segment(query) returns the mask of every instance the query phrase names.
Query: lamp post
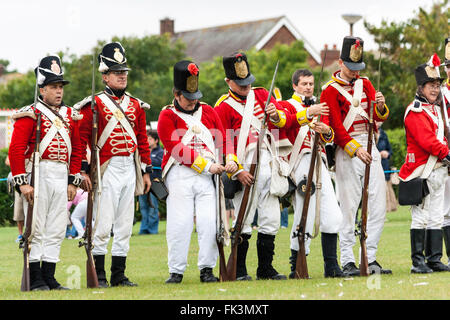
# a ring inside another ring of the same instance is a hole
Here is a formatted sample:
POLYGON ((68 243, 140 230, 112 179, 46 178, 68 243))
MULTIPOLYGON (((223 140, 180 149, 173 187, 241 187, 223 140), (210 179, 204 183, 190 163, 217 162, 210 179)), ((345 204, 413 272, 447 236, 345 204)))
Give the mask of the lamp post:
POLYGON ((361 15, 353 14, 346 14, 342 15, 342 18, 349 23, 350 27, 350 36, 353 36, 353 24, 360 20, 362 17, 361 15))

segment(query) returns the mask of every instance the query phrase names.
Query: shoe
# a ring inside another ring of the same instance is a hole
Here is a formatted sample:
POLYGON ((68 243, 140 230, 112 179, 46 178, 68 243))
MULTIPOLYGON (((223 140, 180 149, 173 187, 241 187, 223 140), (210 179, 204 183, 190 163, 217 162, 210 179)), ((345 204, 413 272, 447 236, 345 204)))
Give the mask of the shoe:
POLYGON ((165 282, 166 284, 177 283, 181 283, 183 278, 183 274, 171 273, 170 272, 170 276, 165 282))
POLYGON ((110 287, 135 287, 139 286, 137 284, 132 282, 127 279, 124 279, 120 281, 110 285, 112 286, 110 287))
POLYGON ((42 265, 41 269, 43 278, 50 290, 70 290, 69 288, 61 286, 55 278, 54 275, 55 275, 56 263, 46 262, 48 261, 42 261, 42 265))
POLYGON ((253 280, 252 277, 247 274, 247 275, 240 276, 236 278, 236 281, 251 281, 253 280))
POLYGON ((46 285, 41 285, 43 286, 39 286, 31 289, 31 291, 48 291, 51 289, 46 285))
POLYGON ((109 286, 109 284, 107 280, 105 279, 98 279, 98 287, 101 288, 108 288, 109 286))
POLYGON ((44 280, 41 268, 41 264, 38 260, 37 262, 31 262, 29 263, 30 281, 30 290, 33 291, 46 291, 51 289, 49 287, 44 280))
POLYGON ((359 276, 360 276, 360 271, 356 266, 354 262, 349 262, 344 266, 342 272, 343 270, 344 275, 348 277, 359 276))
POLYGON ((109 284, 106 278, 106 273, 104 268, 105 262, 105 255, 93 255, 95 267, 96 272, 98 281, 99 288, 108 288, 109 284))
POLYGON ((217 282, 220 280, 216 277, 215 277, 212 271, 212 268, 203 268, 200 272, 200 278, 201 282, 217 282))
POLYGON ((337 261, 337 233, 327 233, 321 232, 321 240, 322 250, 324 262, 324 278, 338 278, 346 276, 340 267, 337 261))
POLYGON ((124 273, 126 268, 126 256, 112 256, 111 270, 111 274, 110 281, 111 287, 120 286, 136 287, 138 285, 128 280, 124 273))
POLYGON ((431 273, 434 271, 430 268, 429 268, 425 262, 424 250, 425 248, 425 229, 410 229, 411 253, 412 265, 411 269, 411 273, 418 274, 422 274, 431 273))
POLYGON ((17 240, 16 238, 15 242, 18 243, 23 239, 23 236, 22 235, 18 235, 17 240))
POLYGON ((258 233, 257 244, 258 265, 257 272, 256 280, 287 280, 286 276, 277 272, 274 268, 272 264, 274 254, 275 244, 275 236, 261 233, 258 233))
POLYGON ((60 285, 54 288, 49 289, 51 290, 71 290, 71 289, 60 285))
POLYGON ((368 264, 370 274, 392 274, 392 270, 388 269, 383 269, 379 263, 376 260, 368 264))
POLYGON ((425 254, 427 262, 426 261, 427 266, 435 272, 446 272, 450 271, 449 267, 441 262, 443 246, 443 233, 441 229, 427 229, 425 233, 426 240, 425 241, 425 254))

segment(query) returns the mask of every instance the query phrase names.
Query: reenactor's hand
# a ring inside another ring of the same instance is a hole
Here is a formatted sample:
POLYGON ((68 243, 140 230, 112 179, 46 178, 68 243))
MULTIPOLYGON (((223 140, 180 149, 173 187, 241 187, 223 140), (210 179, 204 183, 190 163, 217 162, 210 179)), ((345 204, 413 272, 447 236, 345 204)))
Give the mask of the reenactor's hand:
POLYGON ((252 175, 247 171, 242 171, 237 175, 237 179, 245 186, 249 186, 253 184, 254 183, 254 179, 252 175))
POLYGON ((92 189, 92 184, 88 174, 84 173, 81 173, 82 177, 83 175, 83 180, 80 186, 84 191, 90 192, 92 189))
POLYGON ((144 190, 144 194, 148 193, 150 190, 151 186, 151 182, 150 175, 149 173, 145 173, 143 176, 144 190))
POLYGON ((75 185, 71 184, 69 184, 67 189, 68 201, 72 201, 75 197, 77 192, 77 187, 75 185))
POLYGON ((238 166, 235 161, 230 161, 226 163, 225 167, 225 171, 228 173, 233 173, 237 171, 238 170, 238 166))
POLYGON ((26 185, 22 185, 19 187, 21 192, 29 203, 32 203, 34 198, 34 188, 31 186, 27 184, 26 185))
POLYGON ((209 169, 209 172, 212 174, 222 174, 223 171, 225 171, 225 167, 219 164, 213 163, 209 169))
POLYGON ((329 108, 326 102, 322 102, 324 103, 314 104, 307 108, 309 117, 312 117, 320 115, 328 116, 329 114, 329 108))
POLYGON ((277 122, 281 121, 279 116, 276 108, 274 104, 272 103, 270 103, 265 110, 268 115, 272 121, 277 122))
POLYGON ((371 155, 364 149, 361 147, 359 148, 358 148, 356 152, 356 156, 367 165, 371 163, 372 159, 371 155))
POLYGON ((329 126, 322 122, 316 122, 313 127, 314 131, 318 133, 324 134, 325 135, 329 135, 331 134, 331 130, 329 126))
POLYGON ((377 104, 377 107, 380 112, 383 112, 385 103, 385 99, 382 93, 380 92, 376 92, 375 96, 375 100, 377 104))

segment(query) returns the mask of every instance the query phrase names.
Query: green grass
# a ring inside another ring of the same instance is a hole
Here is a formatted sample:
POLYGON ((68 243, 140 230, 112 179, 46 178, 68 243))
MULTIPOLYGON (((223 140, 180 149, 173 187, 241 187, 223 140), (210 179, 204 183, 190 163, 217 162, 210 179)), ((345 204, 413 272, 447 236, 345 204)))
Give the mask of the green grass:
MULTIPOLYGON (((185 273, 183 281, 180 285, 167 285, 163 282, 168 278, 167 257, 167 246, 165 238, 165 221, 160 222, 160 234, 142 236, 138 235, 139 222, 134 226, 126 273, 130 280, 139 284, 137 288, 86 289, 85 267, 85 251, 77 246, 78 240, 64 240, 61 251, 61 260, 57 265, 56 278, 63 285, 74 287, 78 279, 81 288, 65 292, 35 292, 21 293, 20 286, 22 267, 22 253, 14 241, 17 235, 17 229, 13 227, 0 228, 1 259, 0 264, 0 299, 5 300, 28 299, 71 299, 139 300, 143 299, 162 300, 222 300, 254 300, 292 300, 315 299, 349 300, 394 299, 449 299, 450 272, 425 275, 410 275, 410 244, 409 237, 410 217, 409 208, 402 207, 396 212, 388 213, 377 256, 377 260, 384 266, 393 270, 393 276, 373 276, 368 278, 328 279, 323 278, 323 265, 320 238, 312 239, 311 253, 308 257, 308 266, 311 279, 305 280, 234 282, 207 284, 200 283, 197 265, 197 234, 193 233, 189 255, 189 265, 185 273)), ((281 229, 276 239, 274 266, 279 272, 287 275, 290 271, 288 260, 290 254, 289 237, 293 216, 289 215, 289 229, 281 229)), ((257 265, 256 246, 256 231, 251 238, 247 264, 249 273, 254 279, 257 265)), ((109 278, 110 254, 106 260, 109 278)), ((228 258, 229 248, 225 248, 226 257, 228 258)), ((443 262, 448 262, 444 252, 443 262)), ((214 271, 218 276, 218 265, 214 271)), ((358 249, 356 245, 355 255, 358 249)))

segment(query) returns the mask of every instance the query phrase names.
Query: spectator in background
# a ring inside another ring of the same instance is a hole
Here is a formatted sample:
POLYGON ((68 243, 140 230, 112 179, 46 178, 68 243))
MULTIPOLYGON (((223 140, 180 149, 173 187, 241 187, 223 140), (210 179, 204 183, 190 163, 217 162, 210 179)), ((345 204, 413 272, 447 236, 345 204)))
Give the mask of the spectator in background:
MULTIPOLYGON (((139 235, 148 234, 158 234, 159 218, 158 201, 156 197, 150 192, 139 196, 139 204, 140 210, 142 217, 139 235)), ((161 179, 162 174, 161 167, 163 156, 164 151, 159 144, 160 139, 156 131, 148 130, 147 132, 148 140, 151 152, 151 158, 153 169, 151 176, 151 180, 157 178, 161 179)))
POLYGON ((391 180, 390 165, 390 160, 392 153, 392 149, 387 135, 385 131, 381 128, 382 122, 376 122, 378 132, 377 149, 379 150, 381 158, 381 164, 385 175, 386 185, 386 212, 396 211, 398 206, 398 202, 395 195, 392 184, 391 180))
POLYGON ((84 231, 85 221, 87 210, 87 204, 88 192, 86 192, 80 188, 78 188, 75 198, 71 201, 68 202, 67 209, 69 211, 73 205, 75 207, 71 214, 70 219, 72 223, 72 231, 69 235, 75 239, 80 239, 84 235, 84 231))
MULTIPOLYGON (((23 205, 24 197, 15 190, 11 171, 8 176, 8 183, 13 186, 14 198, 14 211, 13 220, 16 221, 18 229, 18 236, 16 240, 16 242, 20 242, 22 239, 24 223, 24 218, 25 220, 23 205)), ((9 156, 7 156, 5 160, 5 163, 9 168, 10 166, 9 156)))

